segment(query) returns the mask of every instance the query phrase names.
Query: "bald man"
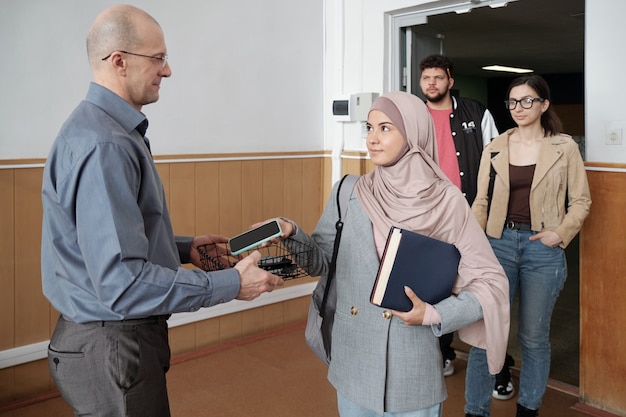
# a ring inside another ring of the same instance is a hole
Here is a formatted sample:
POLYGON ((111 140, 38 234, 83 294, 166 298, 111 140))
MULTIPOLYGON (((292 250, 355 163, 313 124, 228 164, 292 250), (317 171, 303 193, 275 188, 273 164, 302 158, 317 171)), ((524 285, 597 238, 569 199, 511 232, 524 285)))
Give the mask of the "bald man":
POLYGON ((171 313, 192 311, 237 299, 251 300, 283 283, 281 278, 258 268, 260 253, 256 252, 237 263, 235 268, 217 272, 181 268, 181 262, 201 267, 198 246, 214 242, 224 243, 228 238, 217 235, 186 237, 173 234, 162 184, 152 159, 149 142, 145 135, 148 124, 142 106, 158 101, 161 81, 171 75, 163 32, 157 21, 144 11, 128 5, 118 5, 106 9, 97 16, 87 35, 87 53, 93 76, 87 95, 65 122, 50 151, 43 177, 42 283, 44 293, 55 309, 61 313, 49 345, 49 369, 56 385, 77 416, 170 416, 165 379, 170 359, 167 320, 171 313))

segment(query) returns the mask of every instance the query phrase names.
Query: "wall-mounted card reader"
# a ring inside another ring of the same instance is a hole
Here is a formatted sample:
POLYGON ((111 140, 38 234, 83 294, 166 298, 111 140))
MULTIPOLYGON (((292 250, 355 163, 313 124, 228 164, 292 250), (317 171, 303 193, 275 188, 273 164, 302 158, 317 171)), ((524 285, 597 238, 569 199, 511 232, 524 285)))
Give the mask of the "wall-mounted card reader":
POLYGON ((347 99, 345 100, 334 100, 333 103, 332 112, 333 110, 333 115, 338 116, 349 116, 349 100, 347 99))
POLYGON ((350 95, 350 97, 346 99, 338 99, 333 101, 332 110, 336 120, 339 121, 367 121, 367 117, 372 103, 379 95, 378 93, 358 93, 350 95))

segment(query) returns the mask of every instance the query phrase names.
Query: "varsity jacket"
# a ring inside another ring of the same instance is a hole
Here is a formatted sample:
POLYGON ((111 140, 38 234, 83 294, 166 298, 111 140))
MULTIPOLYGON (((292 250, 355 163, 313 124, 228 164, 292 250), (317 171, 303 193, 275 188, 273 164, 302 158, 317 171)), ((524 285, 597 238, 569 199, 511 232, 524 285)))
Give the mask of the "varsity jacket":
POLYGON ((450 116, 450 123, 452 135, 456 150, 460 173, 461 189, 469 204, 473 203, 477 190, 478 170, 483 149, 498 133, 493 117, 487 108, 476 100, 468 98, 453 98, 453 110, 450 116))

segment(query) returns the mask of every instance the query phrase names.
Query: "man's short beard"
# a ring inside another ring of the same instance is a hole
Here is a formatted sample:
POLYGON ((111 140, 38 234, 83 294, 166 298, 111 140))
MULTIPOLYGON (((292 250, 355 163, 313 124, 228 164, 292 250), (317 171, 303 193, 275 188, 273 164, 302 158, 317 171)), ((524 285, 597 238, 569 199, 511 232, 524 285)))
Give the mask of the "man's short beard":
POLYGON ((440 93, 437 95, 433 97, 426 95, 425 96, 427 100, 428 101, 434 103, 438 103, 442 101, 443 99, 447 97, 448 93, 448 91, 444 92, 446 93, 440 93))

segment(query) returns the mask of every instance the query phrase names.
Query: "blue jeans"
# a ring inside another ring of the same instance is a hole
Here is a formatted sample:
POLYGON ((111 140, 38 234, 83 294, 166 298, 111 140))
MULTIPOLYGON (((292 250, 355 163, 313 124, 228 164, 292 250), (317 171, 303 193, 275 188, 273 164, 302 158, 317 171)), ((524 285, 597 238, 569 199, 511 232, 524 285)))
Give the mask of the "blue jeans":
MULTIPOLYGON (((564 251, 561 247, 552 248, 545 245, 539 240, 533 241, 527 239, 537 232, 504 229, 501 239, 489 238, 490 243, 509 280, 511 306, 517 291, 519 291, 518 338, 522 352, 518 403, 527 408, 535 410, 540 407, 549 375, 551 350, 549 337, 552 312, 567 275, 567 266, 564 251)), ((471 347, 466 373, 465 412, 486 417, 490 415, 491 398, 495 377, 488 372, 485 350, 471 347)))
POLYGON ((338 404, 338 408, 340 417, 442 417, 442 404, 437 404, 429 408, 415 411, 393 413, 389 412, 385 412, 382 416, 368 409, 359 406, 338 393, 337 392, 338 404))

